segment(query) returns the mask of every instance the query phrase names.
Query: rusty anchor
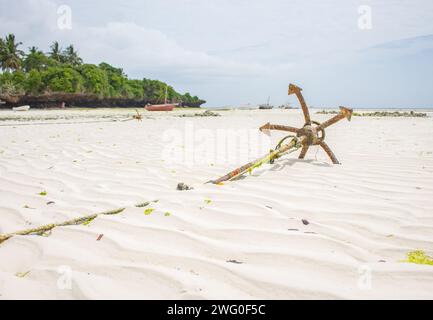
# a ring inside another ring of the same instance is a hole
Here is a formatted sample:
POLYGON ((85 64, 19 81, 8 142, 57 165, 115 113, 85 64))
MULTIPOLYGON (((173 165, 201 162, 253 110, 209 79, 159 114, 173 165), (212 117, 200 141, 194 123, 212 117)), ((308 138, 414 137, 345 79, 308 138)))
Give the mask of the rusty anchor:
POLYGON ((295 94, 299 100, 303 113, 305 121, 304 126, 300 128, 283 125, 273 124, 267 123, 259 128, 260 131, 269 134, 270 130, 274 130, 290 132, 296 134, 296 136, 287 136, 280 140, 275 149, 270 151, 268 155, 246 164, 215 180, 208 181, 208 183, 218 184, 228 180, 235 180, 247 172, 249 172, 267 162, 273 163, 273 161, 283 155, 297 150, 301 148, 299 159, 304 159, 310 146, 319 145, 328 155, 334 164, 340 163, 330 148, 325 142, 325 129, 330 126, 345 118, 350 121, 353 110, 345 107, 340 107, 340 113, 322 123, 312 120, 310 116, 308 107, 301 93, 302 89, 294 84, 290 84, 288 90, 289 95, 295 94), (288 138, 292 138, 290 142, 282 144, 288 138))
POLYGON ((338 114, 322 123, 311 120, 308 107, 301 93, 302 89, 294 84, 289 84, 288 95, 295 94, 300 102, 305 121, 304 127, 300 128, 282 125, 276 125, 268 123, 259 128, 260 131, 267 133, 271 130, 285 131, 295 133, 297 137, 302 138, 302 148, 298 159, 304 159, 310 146, 319 145, 328 155, 334 164, 340 164, 335 155, 325 141, 325 128, 330 126, 345 118, 347 118, 350 122, 353 110, 345 107, 340 107, 340 111, 338 114))

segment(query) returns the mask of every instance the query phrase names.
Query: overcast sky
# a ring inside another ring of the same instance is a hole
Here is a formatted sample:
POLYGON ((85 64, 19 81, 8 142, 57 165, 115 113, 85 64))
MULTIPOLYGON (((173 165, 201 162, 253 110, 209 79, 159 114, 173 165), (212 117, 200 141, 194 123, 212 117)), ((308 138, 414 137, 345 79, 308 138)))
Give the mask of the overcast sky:
POLYGON ((33 44, 48 52, 50 42, 57 40, 65 46, 72 42, 86 62, 97 63, 104 61, 123 68, 130 77, 159 79, 167 82, 181 92, 187 91, 208 101, 207 106, 247 105, 266 102, 268 95, 274 105, 290 102, 296 105, 296 100, 287 96, 287 85, 292 82, 304 87, 304 94, 308 103, 322 108, 343 105, 355 107, 433 107, 433 0, 232 0, 162 0, 146 1, 140 0, 124 1, 110 0, 90 1, 80 0, 68 1, 46 0, 0 0, 0 34, 14 33, 25 49, 33 44), (62 29, 64 11, 57 12, 62 4, 71 7, 71 29, 62 29), (371 8, 371 21, 368 13, 371 8))

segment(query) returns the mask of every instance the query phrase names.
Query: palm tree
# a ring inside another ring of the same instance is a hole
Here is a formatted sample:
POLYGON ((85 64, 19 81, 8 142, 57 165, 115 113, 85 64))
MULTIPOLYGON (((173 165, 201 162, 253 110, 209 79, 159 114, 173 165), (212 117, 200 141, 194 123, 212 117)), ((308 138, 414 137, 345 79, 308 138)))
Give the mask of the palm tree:
POLYGON ((6 46, 4 41, 1 37, 0 40, 0 68, 2 68, 3 64, 4 55, 5 55, 6 46))
POLYGON ((63 62, 64 57, 63 57, 62 53, 62 49, 57 41, 55 41, 50 47, 51 51, 48 53, 50 57, 54 60, 58 62, 63 62))
POLYGON ((64 51, 63 54, 65 61, 65 62, 70 64, 74 66, 80 65, 83 61, 82 60, 78 55, 78 52, 74 49, 73 45, 69 45, 64 51))
POLYGON ((43 52, 33 45, 32 47, 29 47, 29 52, 26 56, 23 61, 23 69, 27 72, 28 72, 33 69, 35 69, 39 71, 47 67, 49 63, 48 59, 43 52))
POLYGON ((23 42, 15 42, 15 34, 10 34, 5 37, 5 40, 1 39, 0 44, 0 68, 7 71, 12 70, 16 70, 20 68, 22 62, 21 58, 24 56, 24 52, 18 48, 23 42))
POLYGON ((29 50, 29 54, 34 54, 42 52, 43 51, 41 51, 37 48, 39 47, 33 46, 28 48, 29 50))

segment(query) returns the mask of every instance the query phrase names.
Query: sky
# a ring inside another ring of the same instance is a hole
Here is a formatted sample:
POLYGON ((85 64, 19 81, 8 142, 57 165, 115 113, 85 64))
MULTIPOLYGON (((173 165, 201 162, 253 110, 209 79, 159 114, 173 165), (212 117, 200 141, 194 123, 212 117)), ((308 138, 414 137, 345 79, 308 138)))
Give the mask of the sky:
POLYGON ((103 61, 122 68, 132 78, 150 78, 165 81, 181 92, 189 92, 206 100, 206 107, 243 106, 265 103, 269 95, 271 104, 278 105, 285 103, 297 104, 296 98, 287 96, 288 83, 295 83, 304 89, 303 93, 309 105, 317 107, 335 107, 341 105, 356 108, 414 108, 433 107, 433 0, 201 0, 127 0, 86 0, 0 0, 0 37, 13 32, 26 49, 33 45, 48 52, 50 43, 57 40, 65 47, 72 43, 86 62, 98 64, 103 61))

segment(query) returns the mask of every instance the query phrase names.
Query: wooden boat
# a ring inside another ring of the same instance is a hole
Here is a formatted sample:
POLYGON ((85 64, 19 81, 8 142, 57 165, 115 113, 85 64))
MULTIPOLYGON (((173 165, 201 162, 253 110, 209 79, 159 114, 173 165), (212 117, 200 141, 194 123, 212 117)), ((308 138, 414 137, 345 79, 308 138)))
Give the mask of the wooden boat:
POLYGON ((164 104, 147 104, 145 107, 146 110, 151 111, 171 111, 179 104, 177 103, 167 103, 167 96, 168 86, 166 86, 164 102, 164 104))
POLYGON ((12 110, 15 111, 27 111, 31 108, 30 107, 29 105, 23 105, 25 106, 13 107, 12 110))
POLYGON ((167 103, 165 104, 149 104, 145 106, 145 109, 149 111, 171 111, 175 108, 174 107, 178 105, 178 104, 171 103, 167 103))

